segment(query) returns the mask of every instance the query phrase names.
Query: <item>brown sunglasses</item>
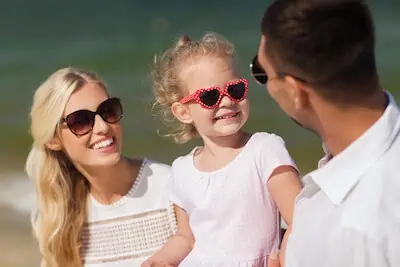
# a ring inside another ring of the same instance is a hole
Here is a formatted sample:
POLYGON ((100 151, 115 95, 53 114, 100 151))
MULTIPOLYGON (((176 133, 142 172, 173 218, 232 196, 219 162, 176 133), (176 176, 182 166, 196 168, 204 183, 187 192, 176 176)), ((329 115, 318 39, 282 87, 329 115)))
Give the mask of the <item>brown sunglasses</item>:
POLYGON ((106 122, 111 124, 116 123, 121 120, 123 113, 122 106, 119 99, 114 97, 106 100, 100 104, 95 112, 88 110, 78 110, 68 115, 60 120, 60 123, 66 123, 71 132, 77 136, 81 136, 86 134, 90 132, 93 128, 95 121, 96 115, 100 115, 101 118, 106 122))

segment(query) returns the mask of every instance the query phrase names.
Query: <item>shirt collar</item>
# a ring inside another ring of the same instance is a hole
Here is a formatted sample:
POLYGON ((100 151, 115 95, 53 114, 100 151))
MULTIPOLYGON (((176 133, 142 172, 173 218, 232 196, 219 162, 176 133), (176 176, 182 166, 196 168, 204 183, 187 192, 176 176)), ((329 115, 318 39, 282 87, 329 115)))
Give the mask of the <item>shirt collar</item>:
POLYGON ((325 156, 319 160, 318 164, 318 168, 321 168, 327 164, 332 157, 332 156, 327 147, 324 142, 322 145, 322 146, 325 156))
POLYGON ((325 157, 319 161, 320 169, 315 170, 307 175, 313 180, 335 205, 339 205, 345 198, 351 190, 359 181, 364 173, 382 154, 386 152, 400 131, 400 111, 393 98, 388 92, 387 95, 389 102, 383 115, 361 136, 343 151, 333 158, 327 152, 325 157))

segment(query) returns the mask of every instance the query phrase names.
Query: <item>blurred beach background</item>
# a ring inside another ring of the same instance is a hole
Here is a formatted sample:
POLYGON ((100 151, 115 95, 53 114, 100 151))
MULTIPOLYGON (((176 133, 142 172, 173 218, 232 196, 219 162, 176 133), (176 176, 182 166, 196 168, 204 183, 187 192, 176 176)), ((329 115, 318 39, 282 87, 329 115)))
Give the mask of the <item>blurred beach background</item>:
MULTIPOLYGON (((238 53, 243 75, 250 80, 251 115, 246 127, 248 131, 265 131, 274 132, 282 136, 303 174, 316 167, 316 162, 323 154, 320 141, 316 136, 300 128, 289 120, 267 94, 265 87, 255 84, 249 74, 248 63, 257 51, 260 35, 260 20, 269 1, 210 0, 196 1, 172 0, 168 1, 104 0, 80 0, 60 1, 38 0, 7 0, 1 1, 0 12, 0 202, 0 267, 24 267, 39 266, 39 257, 35 242, 32 237, 29 221, 29 214, 35 199, 32 185, 24 173, 24 164, 31 142, 28 132, 28 116, 34 90, 56 69, 67 66, 78 66, 96 71, 106 80, 113 95, 121 97, 124 105, 124 149, 126 154, 132 156, 144 156, 170 164, 174 158, 188 151, 193 143, 180 146, 175 145, 169 140, 159 137, 157 133, 160 123, 151 113, 151 89, 149 75, 154 54, 168 47, 182 34, 188 34, 192 38, 198 38, 207 31, 216 31, 234 43, 238 53)), ((400 65, 400 2, 396 0, 370 1, 376 25, 377 39, 377 57, 382 85, 400 101, 400 73, 397 69, 400 65)))

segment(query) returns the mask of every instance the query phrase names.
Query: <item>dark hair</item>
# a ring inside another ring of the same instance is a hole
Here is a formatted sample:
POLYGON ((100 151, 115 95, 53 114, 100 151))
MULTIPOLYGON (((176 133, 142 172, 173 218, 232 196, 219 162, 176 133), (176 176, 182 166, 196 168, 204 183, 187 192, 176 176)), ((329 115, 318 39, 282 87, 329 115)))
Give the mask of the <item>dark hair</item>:
POLYGON ((278 72, 291 74, 304 80, 318 89, 322 95, 330 98, 347 99, 354 99, 366 97, 374 93, 378 82, 378 78, 374 53, 375 45, 374 27, 371 13, 366 3, 361 0, 275 0, 265 12, 261 26, 262 34, 267 38, 267 43, 264 49, 273 66, 278 72))

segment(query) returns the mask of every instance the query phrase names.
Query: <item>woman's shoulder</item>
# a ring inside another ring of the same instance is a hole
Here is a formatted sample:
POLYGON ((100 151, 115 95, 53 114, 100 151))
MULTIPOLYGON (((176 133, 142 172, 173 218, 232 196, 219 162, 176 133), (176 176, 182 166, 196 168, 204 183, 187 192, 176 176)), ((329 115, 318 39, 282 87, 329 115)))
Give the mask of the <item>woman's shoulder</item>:
POLYGON ((169 173, 171 169, 171 166, 165 163, 159 162, 151 159, 145 158, 143 160, 146 167, 158 173, 169 173))
POLYGON ((171 167, 167 164, 163 163, 147 158, 143 158, 141 169, 139 175, 138 183, 143 184, 143 183, 152 188, 153 192, 155 189, 164 191, 166 186, 171 175, 171 167))

